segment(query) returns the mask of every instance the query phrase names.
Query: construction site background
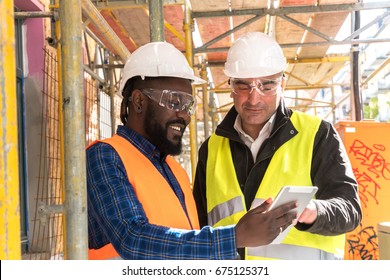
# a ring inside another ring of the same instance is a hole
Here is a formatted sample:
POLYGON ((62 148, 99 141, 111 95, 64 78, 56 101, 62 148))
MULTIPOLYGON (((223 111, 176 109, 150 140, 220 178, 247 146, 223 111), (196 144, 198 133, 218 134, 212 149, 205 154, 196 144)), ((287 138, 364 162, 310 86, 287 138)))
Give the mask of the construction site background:
MULTIPOLYGON (((64 159, 61 152, 63 148, 61 129, 61 70, 60 51, 58 47, 59 25, 68 23, 53 20, 52 13, 40 17, 30 16, 14 17, 15 37, 16 80, 18 128, 20 224, 21 259, 47 260, 52 259, 63 259, 66 250, 64 216, 64 194, 63 169, 64 159)), ((335 116, 333 122, 338 122, 339 131, 342 136, 351 159, 354 165, 354 171, 359 183, 361 199, 365 214, 364 224, 357 230, 347 235, 346 246, 346 259, 380 259, 377 223, 390 221, 390 138, 390 126, 388 122, 390 118, 390 91, 389 64, 383 70, 382 79, 375 84, 365 85, 368 97, 373 86, 380 87, 380 95, 375 91, 373 96, 365 101, 365 118, 382 121, 381 126, 367 121, 362 125, 350 120, 350 105, 347 100, 332 109, 335 116), (352 133, 350 128, 355 128, 356 133, 352 133), (370 140, 366 140, 365 136, 370 136, 370 140)), ((83 16, 82 47, 84 70, 85 130, 85 147, 96 140, 110 137, 120 122, 119 116, 121 97, 116 91, 121 77, 120 68, 111 66, 124 62, 102 43, 87 26, 89 19, 83 16)), ((58 4, 62 1, 41 0, 15 1, 15 14, 21 11, 58 12, 58 4)), ((189 151, 190 136, 188 130, 184 139, 185 154, 177 158, 191 175, 191 165, 189 151)), ((203 131, 204 123, 198 122, 198 144, 204 141, 205 135, 203 131)), ((331 117, 329 113, 320 109, 312 109, 311 113, 326 117, 331 117)), ((389 258, 388 239, 383 239, 386 247, 382 253, 382 258, 389 258)), ((382 224, 381 233, 388 238, 390 234, 387 224, 382 224)), ((8 241, 0 235, 2 244, 8 241)), ((378 62, 373 61, 366 69, 378 62)), ((339 75, 350 75, 346 72, 339 75)))

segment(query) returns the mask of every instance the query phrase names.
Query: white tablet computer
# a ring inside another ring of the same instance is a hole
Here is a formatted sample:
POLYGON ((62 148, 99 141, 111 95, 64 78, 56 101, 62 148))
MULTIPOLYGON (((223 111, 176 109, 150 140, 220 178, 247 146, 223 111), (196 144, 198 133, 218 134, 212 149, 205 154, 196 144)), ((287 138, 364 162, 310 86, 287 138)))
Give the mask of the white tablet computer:
MULTIPOLYGON (((297 201, 298 205, 296 210, 299 217, 314 196, 318 189, 318 187, 314 186, 284 186, 279 192, 269 210, 271 210, 281 205, 291 201, 297 201)), ((281 243, 290 230, 294 226, 292 225, 289 226, 275 238, 271 244, 277 244, 281 243)))

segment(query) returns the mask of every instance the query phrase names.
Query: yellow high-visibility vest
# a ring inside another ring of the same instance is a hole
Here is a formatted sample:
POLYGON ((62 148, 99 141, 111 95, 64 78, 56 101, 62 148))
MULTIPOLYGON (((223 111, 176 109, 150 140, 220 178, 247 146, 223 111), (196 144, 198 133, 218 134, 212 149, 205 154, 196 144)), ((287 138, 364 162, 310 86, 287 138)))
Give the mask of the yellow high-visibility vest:
MULTIPOLYGON (((271 160, 268 168, 260 185, 251 208, 258 205, 269 197, 275 197, 281 188, 286 185, 313 186, 310 176, 314 138, 321 122, 319 118, 294 111, 291 120, 298 133, 291 139, 282 145, 275 153, 271 160)), ((208 223, 213 226, 223 226, 236 224, 247 211, 245 200, 237 179, 230 149, 229 139, 212 134, 208 144, 208 155, 206 171, 206 187, 208 223)), ((324 236, 301 231, 293 227, 281 244, 275 244, 250 248, 246 248, 246 259, 337 259, 342 257, 344 253, 345 235, 331 236, 324 236)))

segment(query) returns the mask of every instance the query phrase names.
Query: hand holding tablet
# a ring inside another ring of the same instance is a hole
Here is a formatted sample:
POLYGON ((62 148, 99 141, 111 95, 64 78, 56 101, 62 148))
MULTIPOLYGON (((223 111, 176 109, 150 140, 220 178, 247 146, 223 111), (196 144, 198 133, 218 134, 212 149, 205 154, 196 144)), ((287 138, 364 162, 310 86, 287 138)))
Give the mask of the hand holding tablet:
MULTIPOLYGON (((297 216, 299 217, 305 209, 306 207, 314 196, 318 189, 318 187, 314 186, 284 186, 279 192, 269 210, 271 210, 285 203, 292 201, 297 201, 298 206, 295 210, 297 211, 297 216)), ((271 244, 277 244, 281 243, 288 233, 293 226, 292 224, 285 229, 275 238, 271 244)))

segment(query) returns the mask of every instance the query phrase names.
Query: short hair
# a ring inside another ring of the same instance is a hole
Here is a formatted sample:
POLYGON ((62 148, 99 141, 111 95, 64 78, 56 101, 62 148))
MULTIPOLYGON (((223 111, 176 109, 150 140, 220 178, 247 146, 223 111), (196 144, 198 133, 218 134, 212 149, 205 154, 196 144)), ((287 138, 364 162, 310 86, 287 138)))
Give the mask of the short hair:
POLYGON ((129 99, 133 90, 135 84, 135 80, 139 78, 140 79, 142 78, 139 76, 135 76, 137 77, 133 77, 127 81, 122 91, 122 94, 123 98, 121 103, 120 116, 121 122, 125 125, 127 121, 128 113, 127 109, 128 107, 129 99))
POLYGON ((148 83, 153 80, 160 80, 165 78, 167 77, 144 77, 144 79, 141 78, 141 76, 136 76, 129 79, 128 80, 125 85, 122 91, 122 94, 123 98, 121 104, 120 118, 123 124, 125 125, 127 121, 128 117, 128 115, 129 101, 132 93, 135 89, 139 89, 146 88, 148 83))

